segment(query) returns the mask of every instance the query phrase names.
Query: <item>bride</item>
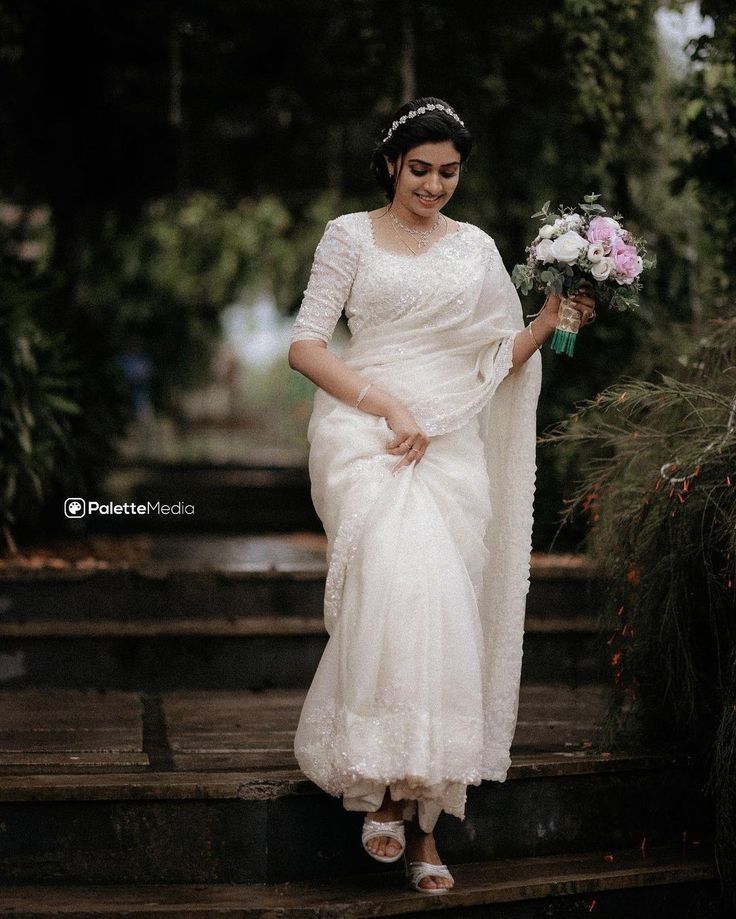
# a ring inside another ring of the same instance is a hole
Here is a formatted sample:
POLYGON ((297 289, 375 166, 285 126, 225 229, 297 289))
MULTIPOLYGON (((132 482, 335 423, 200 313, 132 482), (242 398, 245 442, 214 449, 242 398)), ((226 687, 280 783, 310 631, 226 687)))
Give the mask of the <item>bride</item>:
MULTIPOLYGON (((473 141, 457 112, 439 98, 425 97, 401 105, 374 151, 371 167, 388 200, 387 206, 330 219, 317 248, 307 288, 292 330, 288 364, 317 385, 307 433, 312 500, 326 532, 328 564, 324 610, 329 639, 301 711, 293 749, 302 772, 331 795, 341 796, 345 810, 365 811, 362 838, 364 849, 378 861, 393 862, 404 856, 407 876, 415 890, 442 894, 455 883, 437 851, 432 831, 442 810, 464 820, 467 786, 486 780, 505 781, 517 718, 536 473, 536 411, 541 382, 541 346, 555 329, 559 297, 549 296, 534 320, 524 327, 521 303, 492 238, 477 226, 450 218, 442 212, 457 187, 473 141), (351 336, 342 358, 327 347, 344 308, 351 336)), ((583 324, 595 317, 594 300, 586 293, 576 297, 583 324)))

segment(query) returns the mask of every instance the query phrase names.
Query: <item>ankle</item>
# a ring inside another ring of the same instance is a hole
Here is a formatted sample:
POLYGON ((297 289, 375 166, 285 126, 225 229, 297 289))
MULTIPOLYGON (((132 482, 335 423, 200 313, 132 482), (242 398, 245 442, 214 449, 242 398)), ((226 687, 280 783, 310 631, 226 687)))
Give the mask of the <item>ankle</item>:
POLYGON ((368 816, 372 819, 383 818, 399 819, 403 813, 403 802, 399 801, 393 801, 387 793, 379 809, 373 812, 369 812, 368 816))

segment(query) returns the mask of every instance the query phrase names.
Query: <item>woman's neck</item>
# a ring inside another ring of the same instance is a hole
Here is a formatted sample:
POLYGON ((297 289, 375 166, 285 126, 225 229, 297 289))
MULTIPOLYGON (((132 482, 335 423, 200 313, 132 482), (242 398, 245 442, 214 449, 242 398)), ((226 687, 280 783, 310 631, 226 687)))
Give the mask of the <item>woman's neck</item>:
POLYGON ((429 230, 435 223, 439 215, 439 211, 434 211, 425 217, 418 215, 399 202, 393 201, 387 208, 387 213, 392 213, 400 221, 410 228, 418 230, 429 230))

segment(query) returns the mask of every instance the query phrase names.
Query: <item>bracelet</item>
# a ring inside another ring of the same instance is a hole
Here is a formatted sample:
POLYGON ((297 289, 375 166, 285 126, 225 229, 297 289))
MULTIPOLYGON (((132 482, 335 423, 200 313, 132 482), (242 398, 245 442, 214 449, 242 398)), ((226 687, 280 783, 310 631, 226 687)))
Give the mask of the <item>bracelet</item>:
POLYGON ((527 327, 532 338, 533 339, 538 350, 541 349, 541 345, 539 345, 538 341, 537 341, 532 329, 532 323, 531 321, 527 327))
POLYGON ((370 383, 366 384, 360 392, 355 403, 355 407, 357 407, 367 392, 369 388, 372 384, 370 383))

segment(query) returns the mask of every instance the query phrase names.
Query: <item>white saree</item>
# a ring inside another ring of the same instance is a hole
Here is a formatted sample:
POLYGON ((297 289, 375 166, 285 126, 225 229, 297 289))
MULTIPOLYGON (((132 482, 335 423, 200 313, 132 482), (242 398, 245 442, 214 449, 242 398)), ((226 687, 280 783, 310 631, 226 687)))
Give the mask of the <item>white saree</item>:
POLYGON ((405 403, 431 441, 422 460, 391 475, 401 455, 385 452, 394 436, 385 419, 348 405, 317 388, 308 433, 312 500, 326 532, 328 569, 324 611, 329 639, 301 711, 293 746, 303 774, 352 810, 373 811, 380 807, 387 785, 394 800, 404 799, 406 820, 416 813, 425 833, 432 830, 442 810, 464 820, 467 786, 486 780, 506 781, 517 718, 536 476, 536 412, 541 383, 541 356, 537 351, 510 374, 514 336, 524 327, 521 303, 491 236, 467 222, 419 256, 395 254, 376 246, 368 212, 356 212, 330 221, 318 246, 307 289, 292 330, 292 340, 314 338, 329 342, 344 307, 351 337, 341 359, 405 403))

